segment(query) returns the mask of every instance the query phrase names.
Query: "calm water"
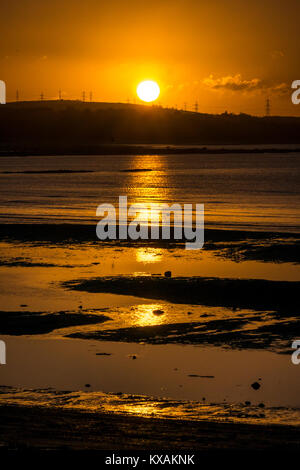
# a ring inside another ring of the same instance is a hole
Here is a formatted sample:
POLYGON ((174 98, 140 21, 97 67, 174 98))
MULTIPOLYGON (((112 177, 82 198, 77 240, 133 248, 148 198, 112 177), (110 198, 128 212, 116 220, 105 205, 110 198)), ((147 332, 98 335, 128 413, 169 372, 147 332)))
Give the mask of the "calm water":
MULTIPOLYGON (((63 337, 71 332, 92 330, 202 321, 205 316, 224 320, 244 314, 252 322, 253 312, 235 311, 221 307, 195 306, 171 303, 122 295, 90 293, 63 289, 62 281, 100 276, 155 274, 171 270, 174 276, 209 276, 279 280, 300 280, 299 265, 246 261, 237 263, 207 251, 189 252, 181 249, 143 246, 139 247, 122 247, 89 243, 56 245, 16 243, 2 241, 0 274, 2 285, 0 296, 1 308, 6 311, 51 312, 70 311, 77 313, 80 305, 87 312, 103 308, 109 309, 110 321, 100 325, 85 325, 57 330, 45 335, 0 337, 7 342, 8 363, 0 371, 0 384, 19 387, 83 390, 85 383, 91 383, 91 394, 79 394, 89 409, 93 409, 98 391, 136 393, 181 400, 206 400, 195 413, 202 418, 204 411, 219 419, 227 419, 223 404, 240 403, 250 400, 255 408, 262 400, 266 406, 264 413, 266 422, 300 422, 299 367, 292 365, 290 355, 261 350, 232 350, 201 345, 155 345, 67 339, 63 337), (258 392, 251 389, 251 383, 260 378, 262 386, 258 392), (271 410, 271 406, 293 406, 298 410, 271 410), (215 376, 211 380, 194 377, 189 374, 215 376), (164 310, 164 315, 158 317, 152 314, 157 309, 164 310), (112 356, 97 356, 96 352, 106 352, 112 356), (138 356, 136 361, 131 360, 132 353, 138 356), (222 403, 217 410, 212 403, 222 403)), ((97 223, 96 208, 101 203, 118 203, 118 195, 128 195, 129 202, 160 203, 205 203, 205 226, 216 227, 300 231, 300 201, 299 192, 300 154, 262 154, 119 156, 5 157, 0 159, 0 212, 4 223, 97 223)), ((145 415, 145 406, 135 404, 127 412, 145 415)), ((110 405, 114 411, 129 406, 127 400, 110 405)), ((186 417, 185 410, 173 408, 167 412, 186 417)), ((38 393, 29 392, 30 400, 44 401, 38 393)), ((160 408, 146 402, 151 412, 160 413, 160 408)), ((13 392, 14 401, 19 396, 13 392)), ((243 420, 246 411, 242 408, 243 420)))
POLYGON ((105 202, 117 204, 119 195, 127 195, 130 203, 136 202, 201 203, 205 203, 205 220, 206 226, 295 231, 300 232, 300 199, 299 195, 300 153, 280 154, 262 154, 190 155, 115 156, 1 157, 0 162, 0 213, 3 221, 7 223, 17 222, 36 223, 48 222, 85 223, 95 223, 97 219, 95 213, 98 205, 105 202), (62 170, 68 170, 68 173, 58 173, 62 170), (146 170, 136 172, 131 170, 146 170))

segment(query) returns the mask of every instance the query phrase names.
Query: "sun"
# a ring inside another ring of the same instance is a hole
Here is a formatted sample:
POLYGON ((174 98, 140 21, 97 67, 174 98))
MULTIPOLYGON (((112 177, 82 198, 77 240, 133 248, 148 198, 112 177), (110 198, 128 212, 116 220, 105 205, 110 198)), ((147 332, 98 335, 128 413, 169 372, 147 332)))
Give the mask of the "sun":
POLYGON ((158 85, 155 81, 148 80, 141 82, 137 87, 137 94, 138 96, 142 101, 149 102, 155 101, 158 97, 160 93, 160 89, 158 85))

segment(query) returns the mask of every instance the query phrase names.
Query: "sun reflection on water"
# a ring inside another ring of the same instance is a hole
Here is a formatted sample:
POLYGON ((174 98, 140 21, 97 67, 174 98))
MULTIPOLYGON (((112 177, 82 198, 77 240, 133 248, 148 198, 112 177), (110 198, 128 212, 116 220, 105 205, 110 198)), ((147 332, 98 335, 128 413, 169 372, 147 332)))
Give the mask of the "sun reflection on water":
POLYGON ((132 308, 132 313, 130 321, 131 325, 136 326, 149 326, 158 325, 169 322, 170 318, 166 309, 166 305, 162 304, 141 304, 132 308))
POLYGON ((151 204, 163 202, 167 202, 172 199, 167 164, 167 160, 163 155, 144 156, 142 157, 138 155, 133 157, 131 164, 132 170, 139 170, 138 172, 128 173, 128 180, 126 186, 126 190, 130 204, 137 203, 144 203, 151 204))
POLYGON ((156 263, 162 261, 163 257, 163 252, 161 249, 153 248, 137 248, 136 251, 136 259, 138 262, 147 263, 156 263))

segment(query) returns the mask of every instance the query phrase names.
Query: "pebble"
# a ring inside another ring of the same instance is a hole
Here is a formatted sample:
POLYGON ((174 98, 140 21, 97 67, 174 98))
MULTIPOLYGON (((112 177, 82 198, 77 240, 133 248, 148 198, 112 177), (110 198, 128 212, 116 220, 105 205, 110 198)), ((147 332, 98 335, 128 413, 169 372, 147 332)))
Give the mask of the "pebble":
POLYGON ((160 315, 164 314, 164 311, 159 309, 155 309, 157 310, 154 310, 151 312, 155 315, 160 315))
POLYGON ((251 386, 254 390, 258 390, 261 386, 258 382, 255 382, 251 384, 251 386))

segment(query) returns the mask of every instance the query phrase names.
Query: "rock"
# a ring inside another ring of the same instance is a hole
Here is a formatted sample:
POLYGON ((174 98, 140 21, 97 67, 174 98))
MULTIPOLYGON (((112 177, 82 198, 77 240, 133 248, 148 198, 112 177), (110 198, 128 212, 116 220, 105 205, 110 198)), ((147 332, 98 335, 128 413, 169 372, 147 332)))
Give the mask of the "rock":
POLYGON ((155 315, 160 315, 164 314, 164 311, 159 309, 155 309, 157 310, 154 310, 151 312, 155 315))
POLYGON ((135 355, 130 355, 129 357, 133 360, 137 359, 137 356, 135 355))
POLYGON ((191 311, 187 312, 187 315, 192 315, 193 313, 194 312, 189 312, 191 311))
POLYGON ((89 388, 90 387, 92 386, 88 383, 84 385, 86 386, 85 387, 89 388))
POLYGON ((260 403, 259 402, 258 407, 263 408, 265 407, 264 403, 260 403))
POLYGON ((20 307, 27 307, 29 305, 25 304, 21 304, 20 307))
POLYGON ((78 305, 80 306, 77 308, 82 309, 83 308, 82 305, 78 305))
POLYGON ((258 390, 261 386, 258 382, 255 382, 251 384, 251 386, 254 390, 258 390))
POLYGON ((164 274, 165 277, 170 278, 171 278, 172 274, 171 271, 166 271, 164 274))

